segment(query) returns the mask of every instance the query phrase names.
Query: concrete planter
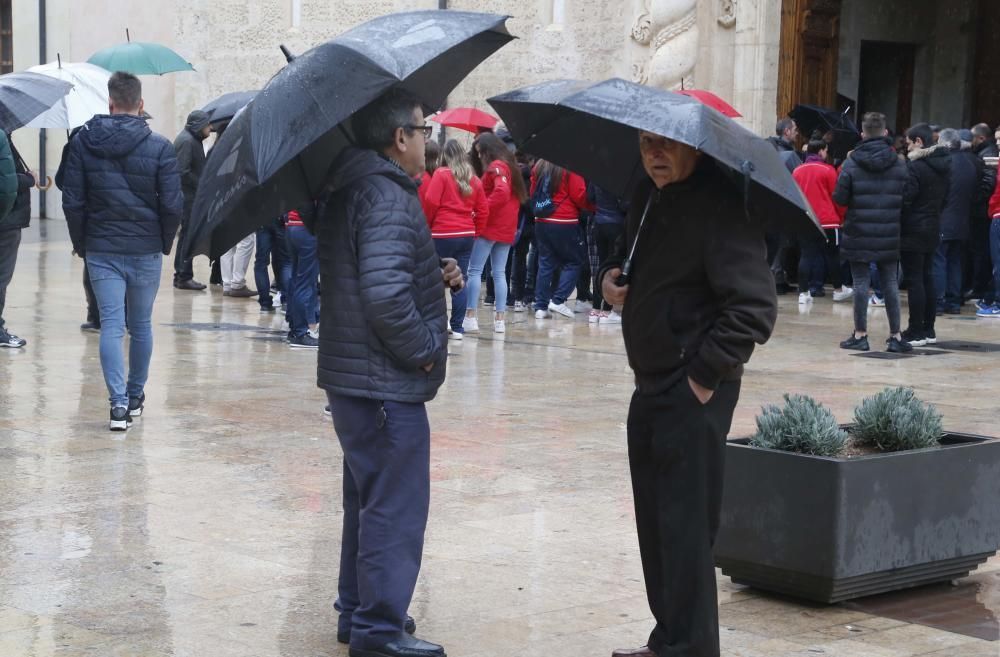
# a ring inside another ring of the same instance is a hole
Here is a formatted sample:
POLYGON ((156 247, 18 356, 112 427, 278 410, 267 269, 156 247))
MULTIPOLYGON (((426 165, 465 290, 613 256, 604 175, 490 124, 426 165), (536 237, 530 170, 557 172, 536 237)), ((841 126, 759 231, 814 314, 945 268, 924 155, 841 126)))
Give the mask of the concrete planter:
POLYGON ((948 434, 940 441, 941 448, 874 455, 850 459, 822 457, 750 447, 747 440, 730 441, 726 451, 725 489, 720 530, 715 551, 716 564, 737 583, 813 601, 829 603, 962 577, 995 554, 1000 546, 1000 441, 967 434, 948 434))

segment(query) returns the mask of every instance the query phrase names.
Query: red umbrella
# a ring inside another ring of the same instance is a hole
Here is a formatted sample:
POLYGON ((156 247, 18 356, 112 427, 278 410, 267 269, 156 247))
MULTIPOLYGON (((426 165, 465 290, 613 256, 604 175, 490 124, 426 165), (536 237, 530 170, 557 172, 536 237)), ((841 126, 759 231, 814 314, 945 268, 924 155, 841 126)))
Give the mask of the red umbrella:
POLYGON ((445 110, 429 118, 443 126, 451 127, 474 133, 478 133, 484 130, 492 130, 500 120, 496 117, 476 108, 456 108, 445 110))
POLYGON ((696 99, 704 104, 717 110, 727 117, 736 118, 743 116, 734 108, 715 94, 705 90, 682 90, 676 92, 696 99))

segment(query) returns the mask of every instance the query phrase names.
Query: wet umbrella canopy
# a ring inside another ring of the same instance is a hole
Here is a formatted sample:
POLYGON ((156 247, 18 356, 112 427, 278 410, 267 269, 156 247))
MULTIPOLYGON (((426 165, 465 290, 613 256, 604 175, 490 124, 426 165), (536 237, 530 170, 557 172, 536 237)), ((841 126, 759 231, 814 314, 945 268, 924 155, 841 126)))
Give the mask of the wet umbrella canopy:
POLYGON ((69 82, 33 72, 20 72, 0 75, 0 128, 9 133, 25 125, 54 106, 71 91, 73 85, 69 82))
POLYGON ((813 131, 818 129, 825 133, 832 132, 833 139, 830 145, 830 155, 837 160, 845 160, 848 154, 862 139, 856 128, 844 112, 838 112, 834 110, 811 105, 799 104, 788 115, 796 121, 800 133, 808 140, 813 131))
POLYGON ((219 97, 205 105, 202 110, 209 114, 213 124, 230 120, 254 98, 259 91, 255 91, 234 92, 225 94, 219 97))
POLYGON ((717 111, 692 98, 613 78, 600 83, 560 80, 527 87, 488 100, 523 150, 567 168, 612 192, 628 198, 648 176, 643 168, 638 145, 638 130, 645 130, 696 148, 719 163, 745 190, 748 210, 770 227, 796 233, 822 231, 807 202, 772 146, 717 111))
POLYGON ((367 22, 295 58, 235 117, 209 157, 195 202, 188 235, 182 248, 188 256, 201 252, 216 257, 250 233, 288 211, 319 198, 332 162, 352 140, 348 118, 393 87, 400 87, 416 95, 429 111, 438 107, 472 69, 512 39, 505 27, 506 16, 467 12, 428 10, 387 15, 367 22))

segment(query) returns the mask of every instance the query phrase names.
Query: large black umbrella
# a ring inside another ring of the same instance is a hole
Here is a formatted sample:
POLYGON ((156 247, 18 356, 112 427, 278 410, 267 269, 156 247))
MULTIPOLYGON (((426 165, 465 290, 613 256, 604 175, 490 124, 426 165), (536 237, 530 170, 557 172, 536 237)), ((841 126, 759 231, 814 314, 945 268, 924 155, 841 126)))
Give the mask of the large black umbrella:
POLYGON ((247 91, 227 93, 219 97, 205 105, 202 110, 209 114, 211 123, 215 124, 230 120, 254 98, 260 92, 255 90, 253 91, 247 91))
POLYGON ((795 120, 800 132, 806 139, 810 138, 814 130, 818 129, 825 134, 831 131, 833 139, 830 145, 830 155, 837 160, 846 160, 847 153, 855 147, 862 138, 846 113, 809 104, 799 104, 788 115, 795 120))
POLYGON ((527 87, 488 99, 523 150, 574 171, 610 191, 624 197, 630 197, 640 183, 648 178, 642 165, 636 130, 645 130, 696 148, 718 162, 745 189, 747 210, 775 229, 797 233, 822 230, 809 205, 772 146, 759 137, 713 109, 692 98, 618 79, 612 79, 600 83, 560 80, 527 87))
POLYGON ((27 72, 0 74, 0 128, 9 133, 25 125, 52 107, 68 94, 73 87, 71 83, 38 73, 27 72))
POLYGON ((413 92, 429 109, 437 109, 454 89, 476 66, 513 38, 505 29, 506 16, 470 12, 429 10, 393 14, 369 21, 297 57, 281 70, 229 125, 208 160, 194 204, 189 232, 183 247, 186 258, 201 252, 216 257, 251 232, 283 213, 319 197, 334 159, 352 140, 348 118, 394 86, 413 92))

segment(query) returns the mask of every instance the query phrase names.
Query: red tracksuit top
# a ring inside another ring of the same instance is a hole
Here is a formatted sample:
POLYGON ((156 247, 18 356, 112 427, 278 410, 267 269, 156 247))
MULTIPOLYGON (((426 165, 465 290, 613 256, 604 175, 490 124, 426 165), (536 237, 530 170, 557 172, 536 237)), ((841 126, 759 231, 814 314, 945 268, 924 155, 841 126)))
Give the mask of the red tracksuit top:
MULTIPOLYGON (((512 244, 516 235, 520 208, 520 201, 514 192, 511 170, 503 160, 495 160, 485 169, 482 182, 489 204, 489 214, 488 219, 484 226, 478 231, 477 236, 505 244, 512 244)), ((519 170, 516 175, 522 175, 519 170)))
MULTIPOLYGON (((577 174, 566 171, 563 176, 560 186, 551 196, 556 208, 550 216, 542 218, 536 218, 536 223, 545 223, 561 225, 578 225, 581 211, 594 211, 594 205, 587 200, 586 185, 585 180, 577 174)), ((531 178, 531 194, 534 195, 538 182, 534 169, 531 178)))
POLYGON ((473 193, 463 197, 451 171, 447 166, 436 169, 429 182, 425 182, 426 191, 421 197, 422 206, 433 238, 438 239, 473 237, 477 235, 488 219, 488 205, 482 182, 474 175, 470 181, 473 193))

